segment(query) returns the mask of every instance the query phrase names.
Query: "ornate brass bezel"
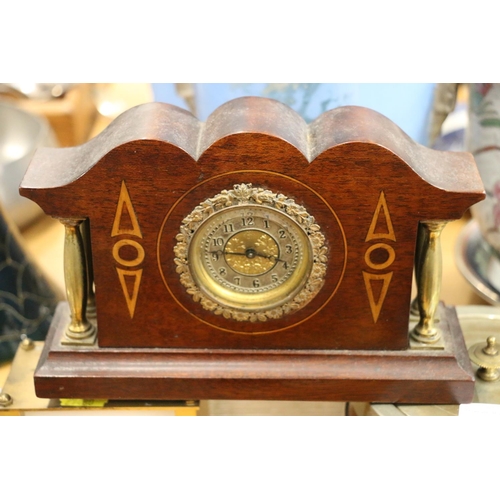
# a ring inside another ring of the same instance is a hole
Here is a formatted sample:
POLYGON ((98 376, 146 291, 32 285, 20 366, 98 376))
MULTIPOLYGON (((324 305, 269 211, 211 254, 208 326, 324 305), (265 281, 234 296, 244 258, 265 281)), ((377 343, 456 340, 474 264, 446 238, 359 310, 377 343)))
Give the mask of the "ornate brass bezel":
POLYGON ((263 188, 256 188, 249 184, 237 184, 230 190, 224 190, 215 196, 204 201, 183 219, 180 232, 176 237, 177 243, 174 248, 176 271, 180 276, 180 280, 195 302, 199 302, 204 309, 226 318, 241 321, 261 322, 278 318, 301 309, 313 299, 323 286, 327 267, 328 254, 324 236, 315 220, 304 207, 299 205, 292 199, 282 194, 277 194, 263 188), (301 290, 284 303, 266 310, 250 311, 227 306, 216 302, 199 288, 192 276, 188 257, 190 241, 197 230, 209 217, 220 210, 235 206, 253 206, 251 205, 264 206, 280 211, 296 222, 306 235, 311 247, 312 263, 309 274, 301 290))

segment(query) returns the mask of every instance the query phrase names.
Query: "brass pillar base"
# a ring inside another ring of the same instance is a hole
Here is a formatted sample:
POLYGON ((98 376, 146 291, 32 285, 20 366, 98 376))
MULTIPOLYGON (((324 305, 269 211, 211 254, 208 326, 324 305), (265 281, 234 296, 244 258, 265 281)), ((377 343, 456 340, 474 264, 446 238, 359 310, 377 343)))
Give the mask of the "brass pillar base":
POLYGON ((67 328, 64 335, 61 339, 61 345, 69 345, 76 346, 81 345, 90 346, 96 344, 97 334, 97 329, 95 325, 90 322, 88 328, 84 332, 80 332, 76 333, 67 328))
POLYGON ((426 344, 433 344, 437 342, 441 337, 441 333, 439 329, 435 328, 422 332, 417 326, 411 331, 410 336, 415 341, 426 344))
MULTIPOLYGON (((437 335, 432 335, 422 334, 419 327, 419 318, 414 316, 410 316, 409 329, 409 347, 413 350, 441 350, 445 349, 445 342, 440 328, 433 327, 437 331, 437 335)), ((446 307, 441 301, 436 310, 435 316, 442 317, 440 316, 446 317, 446 307)))
POLYGON ((445 343, 443 337, 439 336, 435 342, 431 343, 420 341, 417 336, 413 337, 410 333, 410 349, 419 350, 445 350, 445 343))

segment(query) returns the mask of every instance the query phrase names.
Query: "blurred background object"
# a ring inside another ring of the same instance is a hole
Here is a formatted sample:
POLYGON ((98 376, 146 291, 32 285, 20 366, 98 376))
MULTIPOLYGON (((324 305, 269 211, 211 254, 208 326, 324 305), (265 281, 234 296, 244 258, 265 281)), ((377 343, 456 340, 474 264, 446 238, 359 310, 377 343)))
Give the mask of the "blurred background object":
POLYGON ((0 83, 0 93, 17 98, 24 98, 38 100, 47 100, 61 97, 76 84, 70 83, 0 83))
POLYGON ((430 121, 429 142, 431 148, 446 151, 467 151, 465 137, 469 122, 468 113, 469 88, 467 84, 445 83, 437 83, 435 89, 433 107, 430 121))
POLYGON ((8 214, 3 211, 0 204, 0 362, 12 359, 20 342, 25 341, 28 347, 31 340, 44 340, 47 334, 57 301, 55 293, 36 265, 27 255, 16 225, 9 220, 8 214))
POLYGON ((474 156, 486 190, 487 198, 472 209, 472 214, 479 224, 483 237, 493 248, 500 255, 500 84, 472 83, 470 87, 469 102, 469 123, 467 137, 467 148, 474 156))
POLYGON ((493 305, 500 305, 500 84, 493 83, 447 84, 437 84, 431 124, 431 143, 433 148, 451 151, 467 151, 473 154, 486 191, 486 199, 472 207, 457 238, 455 253, 456 266, 477 294, 485 301, 493 305))
POLYGON ((468 87, 468 110, 465 143, 465 149, 473 154, 486 191, 486 199, 471 208, 472 219, 462 231, 457 244, 456 258, 459 269, 480 296, 490 303, 496 305, 500 305, 500 83, 470 83, 468 87))
POLYGON ((93 93, 94 84, 85 83, 23 83, 7 84, 0 84, 0 99, 28 112, 44 118, 52 128, 58 143, 61 147, 74 146, 86 142, 96 117, 96 110, 93 93))
MULTIPOLYGON (((432 105, 431 123, 429 129, 429 142, 435 149, 436 146, 443 137, 448 135, 449 130, 443 126, 445 122, 450 122, 449 118, 455 110, 457 105, 457 98, 460 87, 458 83, 437 83, 434 92, 434 101, 432 105)), ((437 148, 449 150, 447 142, 442 142, 442 146, 437 148)), ((458 126, 463 130, 465 126, 465 121, 458 126)), ((458 147, 463 151, 463 143, 458 147)))
POLYGON ((36 149, 42 146, 56 146, 57 142, 50 126, 44 118, 28 112, 10 103, 0 101, 0 202, 11 218, 19 227, 23 227, 42 214, 41 209, 34 203, 27 199, 20 196, 18 191, 20 183, 36 149))
MULTIPOLYGON (((103 130, 119 115, 128 109, 143 103, 151 102, 154 100, 152 86, 151 84, 139 83, 98 83, 93 85, 92 93, 95 106, 97 110, 97 115, 89 134, 89 138, 93 137, 103 130)), ((179 106, 185 107, 184 100, 175 93, 175 84, 166 84, 170 90, 172 87, 172 93, 165 97, 175 99, 175 101, 165 101, 179 106)))

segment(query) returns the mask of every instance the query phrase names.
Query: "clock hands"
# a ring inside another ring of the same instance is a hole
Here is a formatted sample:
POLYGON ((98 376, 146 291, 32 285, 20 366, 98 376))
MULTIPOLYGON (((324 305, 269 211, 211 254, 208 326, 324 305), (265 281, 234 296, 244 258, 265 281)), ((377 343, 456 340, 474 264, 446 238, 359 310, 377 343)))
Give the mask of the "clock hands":
POLYGON ((250 248, 243 252, 232 252, 220 250, 210 252, 211 254, 222 255, 229 255, 244 256, 250 259, 257 257, 260 257, 275 261, 276 262, 284 262, 283 260, 273 255, 267 255, 261 254, 250 248))

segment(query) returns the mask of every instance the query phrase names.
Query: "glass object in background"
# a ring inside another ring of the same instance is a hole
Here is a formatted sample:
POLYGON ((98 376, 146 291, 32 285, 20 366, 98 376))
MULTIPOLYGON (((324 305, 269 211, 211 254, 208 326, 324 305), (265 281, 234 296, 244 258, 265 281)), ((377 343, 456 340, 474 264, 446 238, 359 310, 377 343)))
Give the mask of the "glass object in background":
POLYGON ((11 218, 18 227, 22 227, 30 223, 42 213, 41 209, 32 201, 20 196, 18 191, 20 183, 36 149, 42 146, 56 146, 57 142, 49 123, 44 118, 37 116, 9 103, 0 101, 0 202, 11 218))

